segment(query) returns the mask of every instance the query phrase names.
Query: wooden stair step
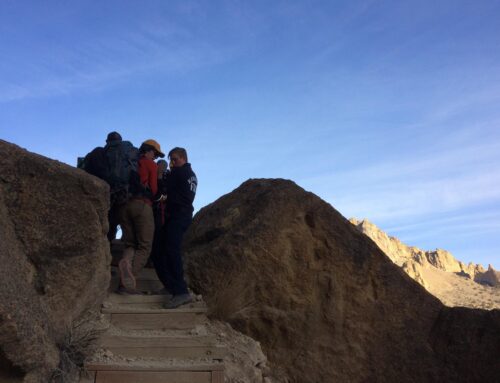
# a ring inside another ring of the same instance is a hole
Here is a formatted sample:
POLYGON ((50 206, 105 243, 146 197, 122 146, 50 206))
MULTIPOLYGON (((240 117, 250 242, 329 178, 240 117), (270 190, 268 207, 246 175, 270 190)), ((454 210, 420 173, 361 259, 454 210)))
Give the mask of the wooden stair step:
POLYGON ((124 330, 173 330, 192 329, 199 325, 206 323, 207 319, 205 314, 205 310, 198 309, 184 310, 176 310, 158 310, 158 312, 147 313, 139 312, 117 312, 109 314, 111 325, 124 330))
POLYGON ((164 371, 223 371, 225 366, 221 363, 208 362, 194 360, 192 361, 183 363, 179 361, 170 360, 168 361, 150 361, 136 360, 134 361, 120 361, 98 362, 89 362, 85 364, 86 370, 91 371, 155 371, 159 372, 164 371))
POLYGON ((212 373, 203 371, 182 371, 162 372, 140 371, 97 371, 95 379, 95 383, 212 383, 212 373))
POLYGON ((101 337, 100 342, 101 346, 111 351, 114 355, 118 355, 126 357, 168 358, 201 358, 222 359, 226 353, 226 347, 216 345, 215 337, 211 336, 186 336, 182 337, 164 336, 151 336, 147 337, 141 336, 115 335, 105 335, 101 337))
POLYGON ((117 313, 124 314, 163 314, 168 315, 174 313, 207 313, 207 308, 204 302, 193 302, 174 309, 167 309, 163 308, 162 303, 157 303, 153 302, 153 303, 120 304, 112 304, 111 307, 103 307, 100 311, 104 314, 113 314, 117 313))
POLYGON ((171 347, 167 346, 163 347, 154 347, 150 348, 138 347, 110 347, 106 346, 106 349, 110 351, 115 355, 126 357, 163 358, 204 358, 216 360, 222 360, 227 354, 227 350, 225 347, 217 346, 181 347, 171 347))
POLYGON ((106 302, 109 302, 113 304, 121 304, 150 303, 160 303, 165 302, 168 298, 172 296, 168 295, 148 295, 146 294, 138 295, 120 294, 112 293, 107 297, 106 302))
POLYGON ((216 338, 212 335, 197 336, 195 335, 175 336, 168 335, 168 336, 152 334, 149 336, 144 336, 143 334, 137 335, 122 335, 110 334, 104 333, 99 339, 99 343, 108 347, 163 347, 167 345, 173 347, 186 347, 209 346, 213 346, 216 342, 216 338))
POLYGON ((160 362, 157 365, 145 364, 140 361, 132 362, 90 363, 85 366, 89 376, 85 382, 100 383, 224 383, 223 365, 221 363, 209 364, 162 365, 160 362))

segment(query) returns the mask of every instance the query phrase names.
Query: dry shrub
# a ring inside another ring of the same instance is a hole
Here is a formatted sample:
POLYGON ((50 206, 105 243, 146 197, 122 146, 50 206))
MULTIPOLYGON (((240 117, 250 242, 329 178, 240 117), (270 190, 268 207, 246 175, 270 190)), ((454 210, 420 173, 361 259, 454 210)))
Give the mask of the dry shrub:
POLYGON ((89 314, 73 323, 72 327, 69 328, 61 342, 57 345, 60 351, 60 361, 58 366, 53 372, 50 383, 70 383, 77 382, 82 371, 83 373, 85 359, 94 352, 97 346, 97 340, 103 331, 94 326, 96 314, 89 314))

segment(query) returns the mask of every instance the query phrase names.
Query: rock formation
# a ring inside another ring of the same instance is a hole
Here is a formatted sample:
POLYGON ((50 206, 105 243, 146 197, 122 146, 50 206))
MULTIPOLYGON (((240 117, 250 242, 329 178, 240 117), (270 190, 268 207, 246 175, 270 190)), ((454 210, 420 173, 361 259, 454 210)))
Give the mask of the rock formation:
POLYGON ((275 380, 279 382, 470 382, 493 381, 500 376, 498 357, 500 350, 500 312, 445 307, 390 260, 373 241, 359 231, 327 203, 288 180, 248 180, 232 193, 222 197, 198 213, 186 237, 186 270, 193 288, 204 296, 213 317, 227 321, 235 328, 259 341, 269 359, 275 380))
POLYGON ((477 282, 488 285, 493 287, 500 286, 500 272, 495 270, 491 264, 488 267, 487 271, 477 274, 474 278, 477 282))
POLYGON ((105 295, 109 280, 109 247, 106 237, 107 228, 108 190, 105 184, 80 170, 26 151, 16 146, 0 140, 0 245, 0 370, 0 380, 27 382, 48 382, 53 371, 58 368, 60 352, 75 321, 91 308, 99 305, 105 295))
POLYGON ((389 236, 375 225, 366 219, 360 221, 352 217, 350 221, 360 231, 372 239, 395 264, 402 267, 404 271, 447 305, 489 309, 494 308, 500 308, 500 287, 499 283, 500 275, 490 264, 487 271, 480 265, 471 263, 467 264, 457 260, 450 252, 440 249, 433 251, 424 251, 416 247, 407 246, 397 238, 389 236))

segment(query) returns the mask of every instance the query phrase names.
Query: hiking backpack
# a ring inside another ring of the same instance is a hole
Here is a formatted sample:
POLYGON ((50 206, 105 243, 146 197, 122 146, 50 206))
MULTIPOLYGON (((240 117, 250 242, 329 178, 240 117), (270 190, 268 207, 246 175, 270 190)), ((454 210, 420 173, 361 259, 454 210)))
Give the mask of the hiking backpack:
POLYGON ((105 148, 101 147, 97 147, 94 149, 83 158, 79 157, 78 160, 78 167, 84 170, 88 173, 105 180, 108 172, 107 166, 107 162, 105 148))
POLYGON ((106 153, 107 173, 105 179, 110 186, 111 206, 118 204, 124 204, 132 195, 136 195, 146 188, 141 185, 138 170, 139 150, 132 145, 129 141, 115 141, 108 143, 105 149, 106 153))

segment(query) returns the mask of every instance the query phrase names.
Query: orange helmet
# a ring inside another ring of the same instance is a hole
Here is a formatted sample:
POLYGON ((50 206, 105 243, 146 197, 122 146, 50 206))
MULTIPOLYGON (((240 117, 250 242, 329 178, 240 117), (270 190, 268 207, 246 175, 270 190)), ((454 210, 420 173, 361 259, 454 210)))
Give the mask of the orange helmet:
POLYGON ((152 139, 147 139, 149 140, 144 141, 141 146, 144 145, 148 145, 154 148, 154 149, 157 153, 157 155, 161 158, 163 158, 165 155, 161 150, 160 144, 156 141, 152 139))

